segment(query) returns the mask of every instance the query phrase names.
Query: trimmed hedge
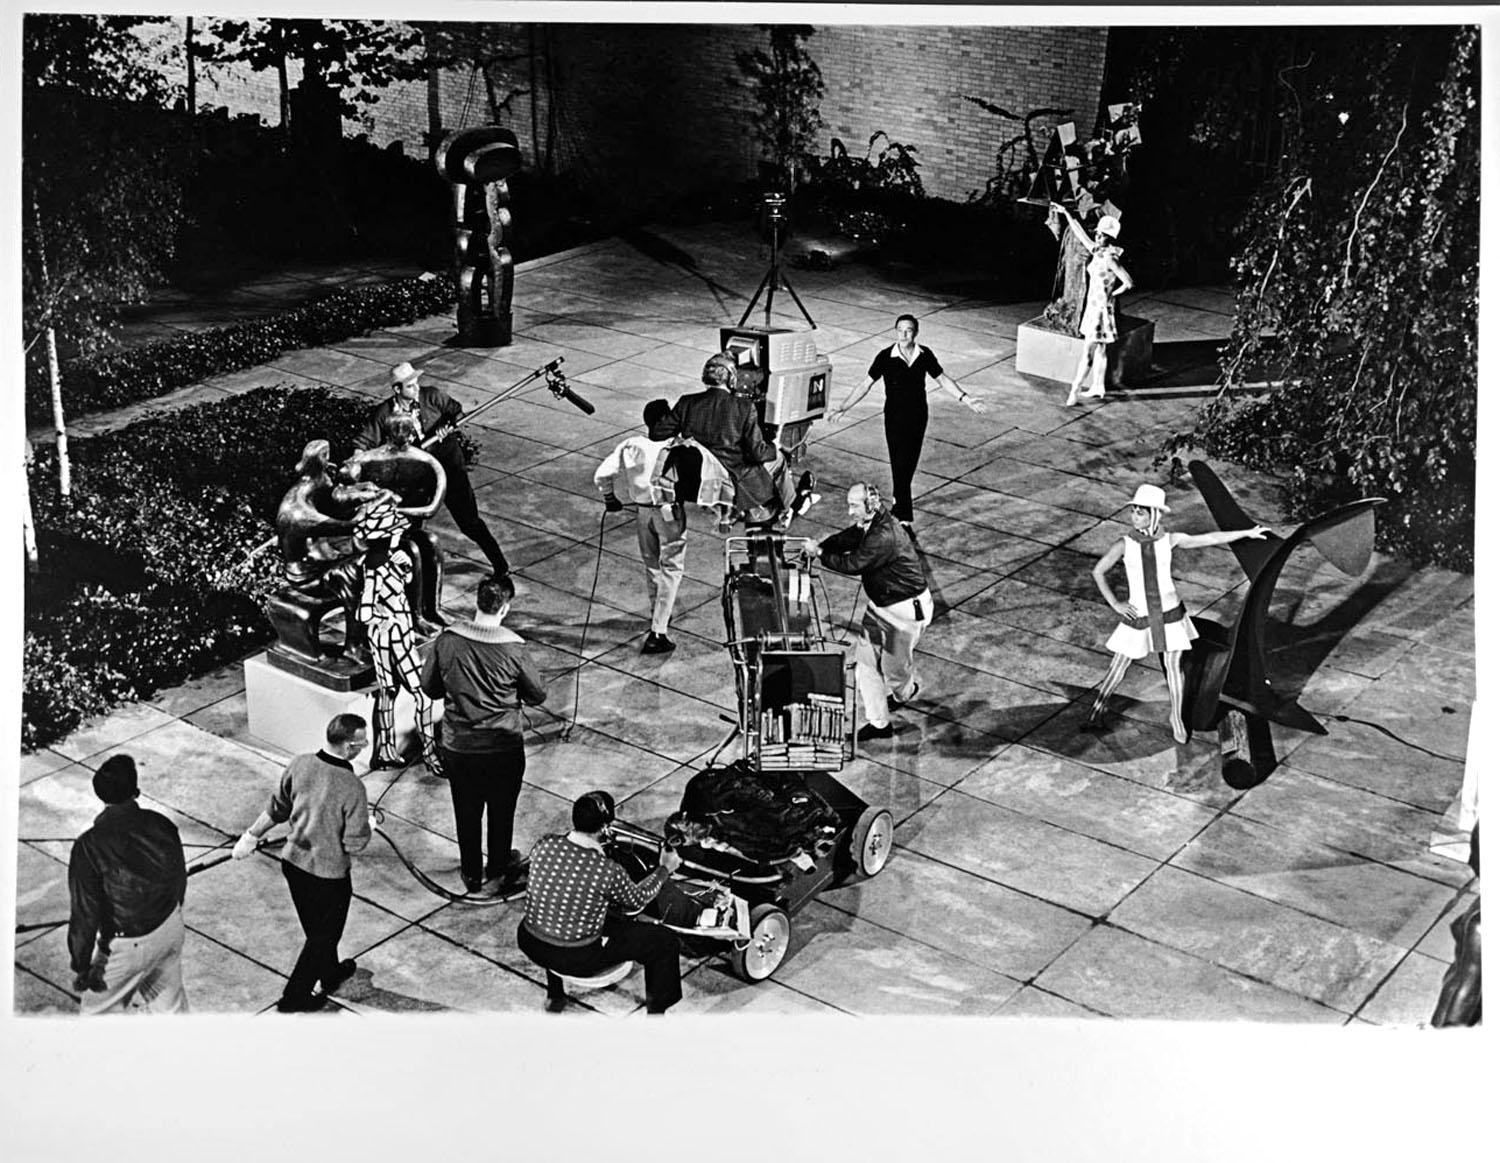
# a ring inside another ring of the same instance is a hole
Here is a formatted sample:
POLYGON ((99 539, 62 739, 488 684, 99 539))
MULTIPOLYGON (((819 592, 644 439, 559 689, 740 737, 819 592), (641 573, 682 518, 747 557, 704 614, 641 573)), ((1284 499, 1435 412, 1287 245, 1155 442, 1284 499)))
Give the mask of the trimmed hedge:
MULTIPOLYGON (((264 318, 230 325, 100 356, 70 361, 62 370, 63 391, 70 419, 147 400, 217 375, 259 366, 290 350, 323 346, 384 327, 406 324, 450 310, 457 300, 451 275, 410 277, 377 284, 341 287, 305 305, 264 318)), ((30 423, 47 423, 52 412, 45 369, 33 358, 28 369, 26 404, 30 423)))
POLYGON ((21 743, 28 752, 65 736, 86 718, 234 660, 272 637, 260 603, 282 580, 275 548, 251 554, 273 534, 274 515, 307 440, 329 438, 336 458, 347 455, 369 402, 325 390, 278 387, 260 388, 239 397, 148 417, 120 431, 72 442, 73 497, 66 503, 56 493, 55 449, 38 448, 28 475, 42 572, 27 581, 21 743))

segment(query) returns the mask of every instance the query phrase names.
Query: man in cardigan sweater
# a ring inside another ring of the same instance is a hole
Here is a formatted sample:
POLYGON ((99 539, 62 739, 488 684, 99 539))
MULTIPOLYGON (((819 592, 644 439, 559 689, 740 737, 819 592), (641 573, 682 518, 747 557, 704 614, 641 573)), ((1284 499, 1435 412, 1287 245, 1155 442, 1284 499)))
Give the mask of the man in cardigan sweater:
POLYGON ((357 715, 341 714, 332 718, 326 730, 327 747, 315 753, 296 756, 288 766, 268 806, 235 844, 234 859, 251 857, 264 833, 280 822, 290 824, 281 867, 306 938, 304 945, 276 1008, 285 1014, 321 1010, 334 990, 355 973, 354 960, 339 960, 338 951, 352 897, 349 856, 366 848, 372 833, 365 787, 353 771, 351 760, 369 744, 366 720, 357 715), (314 994, 313 987, 320 982, 324 992, 314 994))
POLYGON ((428 695, 446 700, 438 751, 453 803, 463 883, 470 894, 503 895, 520 886, 525 864, 512 847, 515 811, 526 763, 521 704, 540 705, 546 694, 539 674, 526 653, 523 639, 502 624, 515 594, 514 584, 508 576, 492 576, 479 583, 475 620, 447 628, 434 641, 423 665, 421 686, 428 695), (487 812, 487 862, 481 852, 481 830, 487 812))

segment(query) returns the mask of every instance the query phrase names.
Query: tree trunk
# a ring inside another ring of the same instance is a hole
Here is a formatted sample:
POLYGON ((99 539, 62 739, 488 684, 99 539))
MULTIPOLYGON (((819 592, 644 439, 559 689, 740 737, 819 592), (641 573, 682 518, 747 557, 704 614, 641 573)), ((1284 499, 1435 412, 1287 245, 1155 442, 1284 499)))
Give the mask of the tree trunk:
POLYGON ((67 444, 67 433, 55 332, 51 319, 51 289, 46 257, 46 242, 39 206, 33 193, 32 203, 33 227, 35 233, 39 280, 45 321, 44 325, 51 399, 55 431, 60 495, 65 499, 71 496, 71 472, 67 444))
POLYGON ((187 73, 186 94, 186 109, 188 114, 191 119, 196 111, 196 58, 194 40, 194 28, 193 19, 190 15, 186 20, 185 48, 187 73))
POLYGON ((276 56, 276 70, 278 81, 280 128, 284 134, 288 132, 291 116, 290 88, 288 79, 284 21, 272 19, 270 24, 273 31, 276 56))
POLYGON ((529 23, 527 27, 528 45, 529 78, 531 113, 531 137, 533 156, 533 168, 539 167, 541 162, 538 99, 537 48, 536 23, 529 23))
POLYGON ((34 523, 29 491, 29 471, 33 458, 31 441, 23 435, 26 449, 22 469, 23 525, 23 538, 27 571, 34 574, 38 571, 39 565, 34 523))

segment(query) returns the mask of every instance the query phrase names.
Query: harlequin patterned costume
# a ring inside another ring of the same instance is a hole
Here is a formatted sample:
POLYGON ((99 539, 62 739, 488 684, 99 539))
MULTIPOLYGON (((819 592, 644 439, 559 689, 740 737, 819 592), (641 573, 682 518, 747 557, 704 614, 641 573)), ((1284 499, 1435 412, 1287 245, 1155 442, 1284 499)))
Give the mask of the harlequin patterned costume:
POLYGON ((1105 645, 1109 651, 1136 660, 1145 658, 1148 654, 1187 650, 1198 635, 1177 594, 1172 576, 1172 545, 1170 535, 1160 531, 1154 536, 1131 530, 1125 535, 1123 560, 1127 579, 1129 605, 1146 613, 1136 619, 1118 624, 1105 645))
POLYGON ((373 761, 376 766, 397 766, 401 761, 395 738, 395 701, 400 687, 412 693, 424 760, 432 774, 441 773, 433 734, 432 701, 420 687, 421 661, 417 653, 407 589, 415 566, 406 550, 395 543, 407 523, 389 499, 383 499, 363 506, 356 520, 356 536, 370 547, 364 560, 364 576, 357 618, 366 630, 376 673, 373 761))

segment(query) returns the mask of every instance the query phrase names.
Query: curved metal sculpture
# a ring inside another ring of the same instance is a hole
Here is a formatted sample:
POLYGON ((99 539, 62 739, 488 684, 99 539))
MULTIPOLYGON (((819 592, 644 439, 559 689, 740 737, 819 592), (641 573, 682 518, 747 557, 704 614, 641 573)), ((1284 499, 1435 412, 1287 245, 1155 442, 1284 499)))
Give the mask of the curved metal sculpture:
POLYGON ((434 154, 435 167, 453 187, 453 223, 455 242, 455 278, 458 291, 457 321, 460 345, 491 347, 510 345, 512 338, 513 259, 507 245, 511 222, 507 181, 522 165, 516 135, 499 126, 481 126, 447 134, 434 154))
MULTIPOLYGON (((1227 784, 1241 790, 1262 782, 1277 765, 1268 727, 1271 722, 1316 734, 1327 734, 1325 727, 1292 697, 1280 695, 1270 683, 1265 654, 1266 625, 1271 598, 1287 560, 1299 546, 1310 543, 1341 572, 1357 576, 1368 565, 1373 549, 1375 508, 1385 499, 1366 497, 1305 522, 1284 539, 1274 535, 1234 542, 1230 547, 1250 581, 1250 588, 1232 629, 1202 615, 1193 618, 1201 637, 1189 654, 1185 698, 1188 725, 1195 730, 1218 729, 1224 752, 1221 772, 1227 784)), ((1206 463, 1190 461, 1189 472, 1221 530, 1246 529, 1255 525, 1206 463)))

